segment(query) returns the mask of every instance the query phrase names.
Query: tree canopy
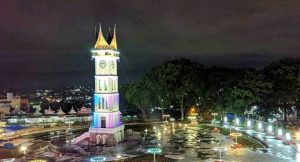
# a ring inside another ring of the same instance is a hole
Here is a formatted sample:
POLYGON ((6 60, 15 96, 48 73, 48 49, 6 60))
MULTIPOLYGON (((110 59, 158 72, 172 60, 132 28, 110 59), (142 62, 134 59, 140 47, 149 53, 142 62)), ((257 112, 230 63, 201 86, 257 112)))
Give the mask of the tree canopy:
POLYGON ((237 114, 242 114, 256 104, 259 108, 256 114, 264 116, 274 115, 283 111, 286 116, 294 111, 299 107, 300 72, 300 59, 294 58, 285 58, 271 63, 262 69, 245 68, 210 67, 206 68, 201 64, 182 58, 165 62, 159 66, 152 69, 139 78, 136 82, 130 84, 126 89, 125 95, 127 102, 133 104, 142 112, 145 119, 150 108, 157 107, 170 107, 179 108, 182 120, 188 107, 196 106, 203 111, 208 110, 221 113, 221 118, 225 112, 229 112, 237 114))

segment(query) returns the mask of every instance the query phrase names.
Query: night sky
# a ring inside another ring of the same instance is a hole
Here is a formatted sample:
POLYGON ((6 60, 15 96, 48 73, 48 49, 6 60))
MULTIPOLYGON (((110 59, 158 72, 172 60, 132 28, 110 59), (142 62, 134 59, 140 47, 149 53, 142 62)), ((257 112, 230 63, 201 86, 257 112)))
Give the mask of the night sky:
POLYGON ((214 65, 221 65, 239 67, 261 67, 274 60, 284 57, 298 57, 300 49, 300 2, 295 0, 240 0, 215 0, 163 0, 106 0, 91 1, 87 0, 33 0, 0 0, 0 89, 10 88, 20 90, 24 90, 36 88, 58 88, 70 85, 93 85, 94 63, 91 59, 90 49, 95 45, 94 25, 101 22, 104 30, 117 23, 117 35, 118 47, 121 53, 121 59, 119 65, 119 78, 121 83, 133 81, 144 72, 166 60, 184 57, 197 61, 207 66, 214 65))

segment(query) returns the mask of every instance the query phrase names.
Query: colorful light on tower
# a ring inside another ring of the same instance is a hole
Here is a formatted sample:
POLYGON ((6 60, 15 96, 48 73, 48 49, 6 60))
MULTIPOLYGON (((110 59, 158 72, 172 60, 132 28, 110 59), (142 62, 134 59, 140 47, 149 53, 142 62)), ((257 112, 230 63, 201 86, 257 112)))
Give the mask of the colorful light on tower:
POLYGON ((88 133, 83 134, 82 136, 75 139, 75 144, 83 140, 86 140, 86 136, 89 136, 89 142, 92 143, 102 145, 112 146, 121 141, 124 137, 124 126, 121 122, 121 118, 119 108, 118 78, 117 73, 117 63, 119 60, 119 51, 117 50, 116 35, 116 26, 114 29, 113 34, 109 31, 107 39, 104 38, 101 27, 100 25, 99 29, 96 43, 94 47, 91 51, 92 57, 95 61, 95 80, 94 103, 93 122, 90 128, 88 133))

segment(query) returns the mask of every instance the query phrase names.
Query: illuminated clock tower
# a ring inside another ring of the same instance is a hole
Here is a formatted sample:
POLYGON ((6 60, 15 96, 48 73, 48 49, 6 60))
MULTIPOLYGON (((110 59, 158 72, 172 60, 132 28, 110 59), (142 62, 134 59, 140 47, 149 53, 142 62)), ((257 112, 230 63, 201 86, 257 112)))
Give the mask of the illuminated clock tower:
POLYGON ((117 67, 117 63, 119 60, 119 51, 117 50, 116 33, 116 25, 114 28, 113 34, 109 31, 107 39, 103 36, 102 30, 100 25, 97 40, 93 50, 91 49, 92 57, 95 61, 95 81, 94 104, 94 108, 92 125, 89 129, 89 131, 80 136, 75 139, 75 143, 79 143, 82 141, 87 141, 91 144, 104 145, 108 146, 112 146, 120 142, 124 137, 124 126, 121 122, 121 114, 119 110, 119 101, 118 84, 117 67))

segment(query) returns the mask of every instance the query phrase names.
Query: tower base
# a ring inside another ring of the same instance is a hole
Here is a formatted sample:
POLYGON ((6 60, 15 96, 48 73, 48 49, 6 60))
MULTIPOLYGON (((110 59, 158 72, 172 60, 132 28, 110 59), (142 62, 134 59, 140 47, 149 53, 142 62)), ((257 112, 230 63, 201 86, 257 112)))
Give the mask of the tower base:
POLYGON ((120 126, 113 128, 96 128, 90 127, 88 132, 85 133, 78 137, 77 137, 73 140, 73 144, 79 144, 88 142, 89 145, 99 145, 110 146, 114 146, 120 142, 124 139, 124 125, 120 125, 120 126))

